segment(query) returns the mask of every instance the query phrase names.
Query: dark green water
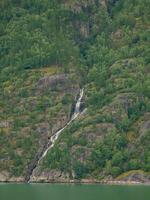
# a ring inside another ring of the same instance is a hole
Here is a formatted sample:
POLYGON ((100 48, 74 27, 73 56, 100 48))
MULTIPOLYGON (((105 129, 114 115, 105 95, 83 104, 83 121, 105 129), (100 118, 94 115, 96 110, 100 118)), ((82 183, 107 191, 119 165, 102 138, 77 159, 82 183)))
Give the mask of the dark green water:
POLYGON ((150 200, 150 186, 113 186, 93 185, 81 185, 49 184, 0 184, 0 200, 150 200))

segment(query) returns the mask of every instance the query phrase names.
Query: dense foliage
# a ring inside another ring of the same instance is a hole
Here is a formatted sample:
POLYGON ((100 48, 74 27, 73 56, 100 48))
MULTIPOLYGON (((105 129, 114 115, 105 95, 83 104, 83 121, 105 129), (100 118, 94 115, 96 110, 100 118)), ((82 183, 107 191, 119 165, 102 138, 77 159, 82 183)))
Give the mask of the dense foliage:
MULTIPOLYGON (((76 178, 94 177, 102 179, 108 175, 115 177, 124 172, 131 170, 136 170, 141 169, 148 172, 150 164, 149 159, 150 147, 144 138, 149 137, 149 128, 145 129, 145 136, 139 127, 144 125, 143 121, 147 121, 149 117, 150 106, 149 99, 150 90, 149 59, 149 24, 148 20, 149 16, 149 5, 148 1, 123 1, 119 0, 113 7, 109 6, 110 11, 110 15, 105 11, 97 13, 99 22, 97 33, 93 27, 85 49, 83 49, 86 66, 82 72, 86 86, 86 106, 88 109, 87 117, 85 114, 85 119, 81 122, 74 124, 75 128, 70 127, 62 137, 58 143, 57 147, 50 152, 45 160, 45 166, 54 169, 61 169, 61 166, 65 166, 64 172, 68 172, 72 168, 75 172, 76 178), (62 150, 61 143, 64 143, 66 149, 70 149, 71 154, 65 153, 60 162, 57 160, 52 163, 54 154, 62 150), (109 130, 103 130, 104 122, 108 128, 111 124, 115 125, 109 130), (99 138, 98 134, 102 134, 100 141, 99 138), (62 161, 65 156, 65 162, 62 161)), ((94 17, 95 23, 98 21, 94 17)))
POLYGON ((69 174, 73 177, 72 170, 78 179, 92 177, 100 179, 110 175, 116 177, 126 171, 139 169, 150 172, 150 150, 149 141, 150 133, 148 124, 150 115, 150 94, 149 45, 150 39, 149 16, 150 5, 148 0, 128 0, 108 1, 106 6, 102 5, 97 1, 30 0, 0 0, 0 85, 1 89, 0 94, 0 171, 7 170, 14 176, 24 175, 27 168, 35 157, 39 149, 44 146, 53 128, 54 124, 64 116, 70 115, 73 96, 69 89, 79 85, 84 85, 85 91, 85 104, 87 111, 79 121, 73 123, 63 134, 53 149, 49 152, 42 165, 42 169, 57 169, 69 174), (68 89, 58 84, 55 88, 41 86, 39 81, 44 77, 50 77, 62 74, 70 77, 70 81, 67 85, 68 89))

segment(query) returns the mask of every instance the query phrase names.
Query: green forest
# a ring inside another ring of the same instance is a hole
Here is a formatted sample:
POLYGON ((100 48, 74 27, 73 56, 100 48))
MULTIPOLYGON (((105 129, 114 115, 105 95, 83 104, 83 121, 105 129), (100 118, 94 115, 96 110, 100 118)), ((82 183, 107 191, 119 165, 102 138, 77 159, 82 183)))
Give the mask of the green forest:
POLYGON ((65 125, 70 118, 74 104, 80 88, 84 88, 83 109, 87 111, 77 119, 63 132, 53 148, 49 152, 40 164, 38 175, 42 175, 43 171, 50 172, 54 170, 59 171, 71 179, 92 179, 103 180, 109 178, 115 179, 126 176, 132 171, 144 174, 150 174, 150 47, 150 4, 149 0, 54 0, 0 0, 0 7, 0 123, 0 174, 5 174, 7 182, 21 176, 25 180, 33 163, 41 154, 50 136, 65 125))

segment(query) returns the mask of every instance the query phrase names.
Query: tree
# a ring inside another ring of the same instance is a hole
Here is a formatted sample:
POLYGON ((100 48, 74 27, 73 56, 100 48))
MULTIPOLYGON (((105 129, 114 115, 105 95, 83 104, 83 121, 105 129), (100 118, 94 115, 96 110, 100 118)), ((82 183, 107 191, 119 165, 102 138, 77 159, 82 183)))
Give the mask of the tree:
POLYGON ((122 152, 120 151, 119 151, 113 155, 112 160, 112 165, 117 166, 122 166, 123 162, 123 157, 124 157, 122 152))
POLYGON ((80 161, 76 161, 74 164, 73 168, 75 173, 75 178, 80 179, 85 177, 88 171, 87 167, 82 163, 80 161))
POLYGON ((121 169, 118 167, 113 167, 111 171, 111 173, 113 177, 117 177, 121 172, 121 169))

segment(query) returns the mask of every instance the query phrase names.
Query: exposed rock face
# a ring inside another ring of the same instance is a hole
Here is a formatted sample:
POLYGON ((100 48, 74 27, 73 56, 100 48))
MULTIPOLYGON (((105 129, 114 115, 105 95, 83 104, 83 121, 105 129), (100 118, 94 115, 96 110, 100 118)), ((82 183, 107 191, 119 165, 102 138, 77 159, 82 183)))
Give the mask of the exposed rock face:
POLYGON ((22 176, 18 177, 14 177, 14 176, 10 178, 9 181, 10 182, 14 183, 19 182, 17 183, 25 182, 25 178, 22 176))
POLYGON ((150 175, 136 173, 134 174, 133 174, 123 179, 125 181, 134 181, 144 183, 150 183, 150 175))
POLYGON ((143 123, 141 127, 139 132, 141 133, 139 134, 143 134, 147 131, 150 130, 150 120, 147 120, 147 121, 143 123))
POLYGON ((127 117, 128 111, 128 109, 134 105, 138 99, 136 95, 133 93, 122 93, 124 94, 120 94, 116 97, 115 97, 113 101, 110 105, 103 109, 103 113, 109 113, 113 118, 114 122, 116 122, 120 121, 125 117, 127 117))
POLYGON ((5 128, 9 127, 9 122, 7 121, 1 121, 0 124, 0 128, 5 128))
POLYGON ((76 0, 72 1, 65 1, 64 5, 67 7, 68 7, 75 12, 81 12, 82 9, 88 7, 90 5, 95 5, 99 6, 101 5, 106 6, 107 2, 107 0, 76 0))
POLYGON ((0 174, 0 182, 7 182, 7 180, 8 180, 10 176, 8 172, 6 171, 2 171, 0 174))
POLYGON ((69 182, 70 178, 69 180, 69 175, 67 172, 66 174, 58 170, 53 170, 49 171, 43 171, 39 176, 38 173, 39 172, 35 173, 35 174, 32 178, 32 182, 69 182))
POLYGON ((24 182, 25 180, 23 176, 17 177, 12 177, 7 171, 3 171, 1 172, 0 173, 0 182, 24 182))
POLYGON ((46 76, 39 80, 38 83, 38 87, 40 90, 50 87, 52 89, 54 89, 58 86, 56 85, 60 85, 62 86, 63 84, 64 88, 66 83, 67 85, 68 80, 68 76, 64 74, 62 74, 58 75, 46 76))
POLYGON ((138 171, 139 170, 135 171, 131 171, 126 175, 124 177, 120 176, 120 177, 116 179, 118 180, 128 182, 133 182, 146 183, 150 183, 150 174, 142 172, 143 171, 138 171))

